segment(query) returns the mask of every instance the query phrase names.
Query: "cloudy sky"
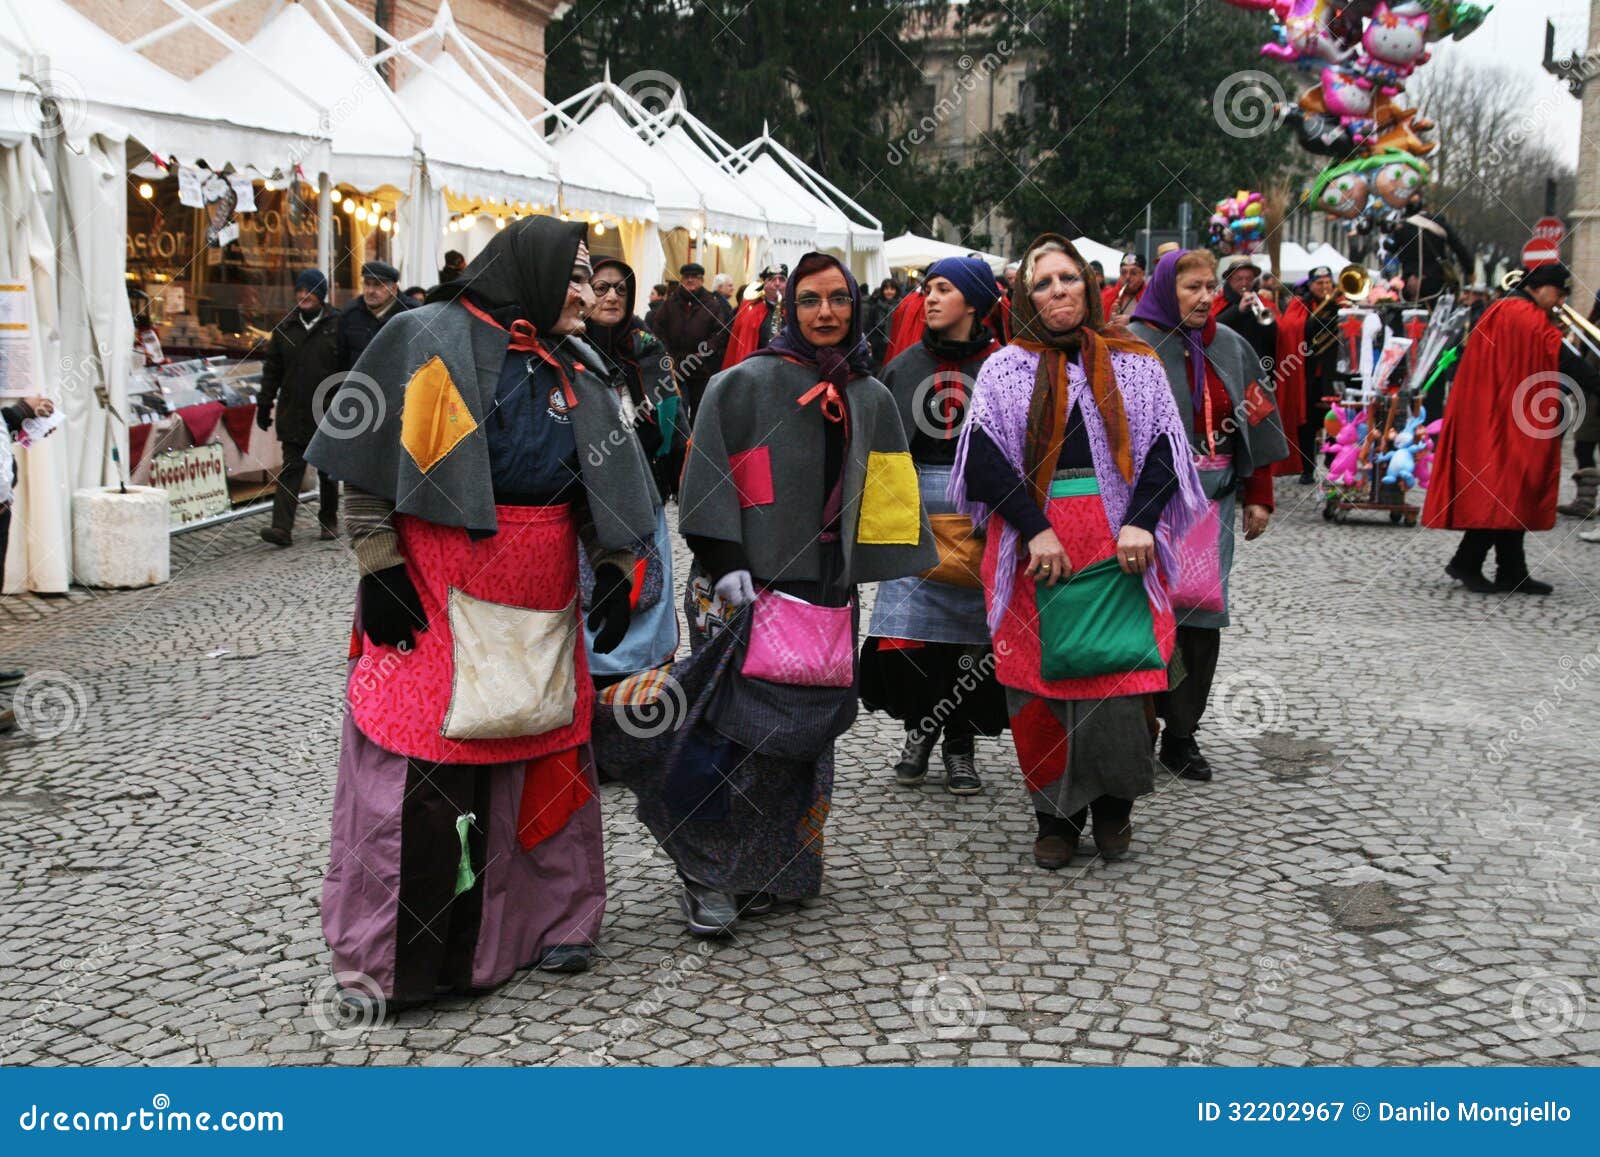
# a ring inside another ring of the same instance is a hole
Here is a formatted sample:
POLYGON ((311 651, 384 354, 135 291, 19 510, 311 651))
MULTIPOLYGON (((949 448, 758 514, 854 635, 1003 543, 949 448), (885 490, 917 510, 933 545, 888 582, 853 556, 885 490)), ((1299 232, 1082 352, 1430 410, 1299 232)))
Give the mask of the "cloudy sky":
MULTIPOLYGON (((1565 148, 1570 163, 1577 164, 1580 121, 1580 103, 1566 92, 1565 88, 1543 71, 1542 64, 1546 20, 1554 20, 1557 27, 1557 55, 1562 56, 1574 49, 1581 51, 1586 43, 1589 0, 1499 0, 1484 26, 1463 42, 1447 42, 1436 47, 1434 59, 1442 61, 1447 54, 1460 54, 1468 58, 1513 69, 1533 82, 1540 97, 1554 89, 1560 92, 1550 130, 1553 138, 1565 148)), ((1591 133, 1600 132, 1600 126, 1590 128, 1591 133)))

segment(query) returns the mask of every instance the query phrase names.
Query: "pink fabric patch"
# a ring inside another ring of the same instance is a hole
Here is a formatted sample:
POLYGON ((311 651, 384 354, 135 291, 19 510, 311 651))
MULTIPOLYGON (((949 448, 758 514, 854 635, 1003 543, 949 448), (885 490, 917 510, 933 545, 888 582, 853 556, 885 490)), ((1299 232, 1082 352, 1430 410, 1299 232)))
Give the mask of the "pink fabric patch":
POLYGON ((731 454, 729 459, 732 478, 738 494, 741 508, 772 504, 775 500, 769 447, 761 446, 749 450, 731 454))

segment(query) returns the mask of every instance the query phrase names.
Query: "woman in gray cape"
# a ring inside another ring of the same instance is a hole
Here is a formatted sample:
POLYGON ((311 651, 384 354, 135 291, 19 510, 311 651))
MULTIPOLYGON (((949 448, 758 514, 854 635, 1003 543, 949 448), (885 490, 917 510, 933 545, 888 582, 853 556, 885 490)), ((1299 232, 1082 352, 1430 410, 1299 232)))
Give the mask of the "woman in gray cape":
POLYGON ((605 892, 600 815, 589 745, 593 696, 578 608, 578 552, 587 551, 596 577, 588 618, 598 653, 613 649, 627 630, 635 555, 655 529, 655 493, 642 452, 608 379, 580 366, 583 314, 592 304, 584 225, 529 217, 496 234, 455 283, 434 289, 428 305, 396 316, 370 343, 324 418, 306 457, 347 484, 347 521, 361 573, 350 652, 350 673, 322 916, 343 1001, 356 1006, 411 1004, 439 993, 485 991, 531 963, 562 972, 585 968, 603 916, 605 892))
POLYGON ((785 292, 785 329, 770 345, 710 380, 695 422, 680 493, 680 527, 695 557, 685 601, 694 655, 684 663, 618 685, 619 709, 638 683, 678 687, 688 710, 673 733, 622 747, 641 817, 678 867, 684 888, 680 902, 692 934, 724 935, 740 917, 764 914, 776 900, 799 900, 820 894, 823 868, 823 827, 832 798, 834 740, 853 720, 856 709, 856 585, 923 572, 938 560, 894 398, 869 372, 859 288, 835 258, 811 252, 799 262, 785 292))

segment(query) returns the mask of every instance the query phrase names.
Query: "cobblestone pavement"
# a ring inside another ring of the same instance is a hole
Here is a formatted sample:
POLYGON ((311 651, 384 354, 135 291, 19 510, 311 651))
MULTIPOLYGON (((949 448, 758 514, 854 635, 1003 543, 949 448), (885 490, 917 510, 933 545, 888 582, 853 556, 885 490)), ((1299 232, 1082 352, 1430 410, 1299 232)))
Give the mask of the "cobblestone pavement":
POLYGON ((976 799, 895 787, 887 771, 897 739, 882 717, 864 718, 841 743, 823 897, 805 908, 746 923, 733 941, 705 945, 682 934, 671 867, 635 820, 623 788, 604 788, 611 892, 598 967, 577 978, 522 972, 497 993, 399 1013, 375 1025, 340 1024, 329 1010, 329 959, 317 925, 355 569, 343 544, 303 540, 284 552, 258 541, 261 515, 175 539, 173 583, 157 590, 0 601, 0 654, 35 674, 24 692, 32 733, 0 737, 0 1062, 100 1064, 915 1063, 1248 1064, 1595 1063, 1600 1057, 1600 887, 1593 702, 1600 687, 1600 550, 1575 540, 1573 522, 1530 540, 1535 570, 1558 585, 1550 599, 1471 597, 1442 576, 1452 538, 1376 520, 1332 527, 1289 479, 1274 529, 1242 554, 1206 746, 1220 773, 1210 786, 1168 780, 1136 809, 1134 854, 1113 865, 1080 858, 1056 875, 1031 865, 1032 818, 1007 745, 979 746, 991 787, 976 799))

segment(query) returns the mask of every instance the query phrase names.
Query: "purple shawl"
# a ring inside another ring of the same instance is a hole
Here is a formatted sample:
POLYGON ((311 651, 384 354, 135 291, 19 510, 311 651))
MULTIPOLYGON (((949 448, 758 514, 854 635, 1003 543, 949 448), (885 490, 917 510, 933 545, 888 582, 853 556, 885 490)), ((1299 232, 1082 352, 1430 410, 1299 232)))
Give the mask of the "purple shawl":
POLYGON ((1180 250, 1163 255, 1131 319, 1179 334, 1189 355, 1188 362, 1191 378, 1190 389, 1192 402, 1197 413, 1203 404, 1205 387, 1205 330, 1181 326, 1176 290, 1177 265, 1190 251, 1180 250))
MULTIPOLYGON (((1151 449, 1161 437, 1168 440, 1180 486, 1158 522, 1155 537, 1160 568, 1168 586, 1179 581, 1181 539, 1204 512, 1207 505, 1180 414, 1160 360, 1146 355, 1114 353, 1112 363, 1127 413, 1137 480, 1151 449)), ((970 415, 959 442, 947 497, 981 529, 990 521, 991 508, 966 497, 965 472, 972 429, 981 427, 1019 475, 1026 479, 1025 451, 1029 413, 1040 355, 1010 345, 988 359, 980 371, 971 398, 970 415)), ((1104 508, 1113 536, 1123 527, 1133 488, 1121 475, 1110 452, 1104 425, 1082 366, 1076 361, 1068 366, 1069 411, 1075 405, 1082 415, 1104 508)), ((998 559, 987 619, 991 633, 998 630, 1012 593, 1020 544, 1019 532, 1001 519, 999 525, 998 559)), ((1146 590, 1157 608, 1170 606, 1163 582, 1152 567, 1144 576, 1146 590)))

